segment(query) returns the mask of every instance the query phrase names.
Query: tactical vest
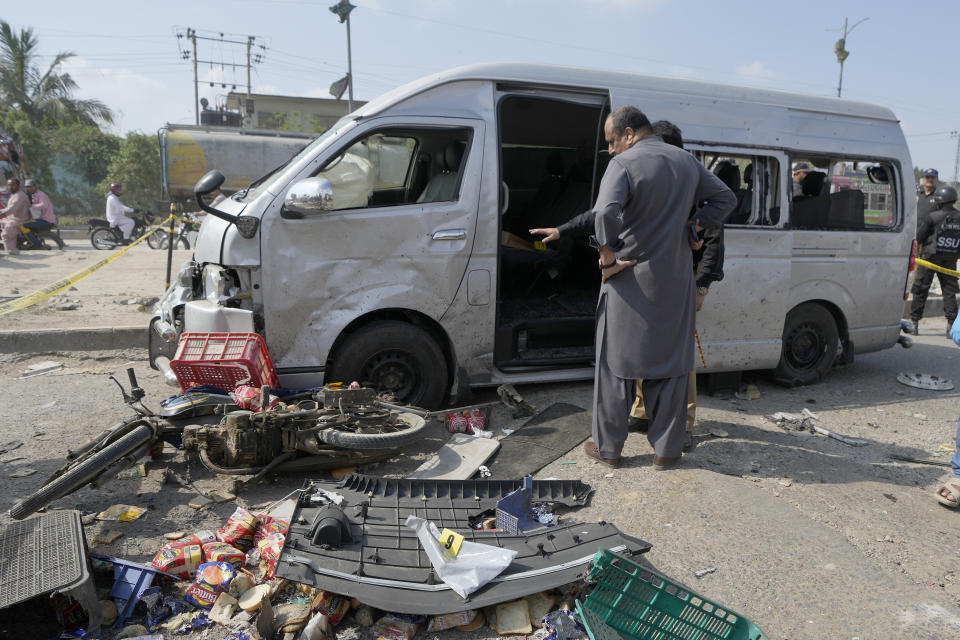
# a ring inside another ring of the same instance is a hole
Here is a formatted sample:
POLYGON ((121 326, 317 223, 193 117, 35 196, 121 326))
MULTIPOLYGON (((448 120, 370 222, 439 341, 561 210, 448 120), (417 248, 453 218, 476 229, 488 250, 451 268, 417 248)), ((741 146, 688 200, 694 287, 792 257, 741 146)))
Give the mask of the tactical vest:
POLYGON ((960 254, 960 212, 956 211, 951 211, 937 226, 935 235, 936 239, 935 247, 937 256, 957 258, 960 254))

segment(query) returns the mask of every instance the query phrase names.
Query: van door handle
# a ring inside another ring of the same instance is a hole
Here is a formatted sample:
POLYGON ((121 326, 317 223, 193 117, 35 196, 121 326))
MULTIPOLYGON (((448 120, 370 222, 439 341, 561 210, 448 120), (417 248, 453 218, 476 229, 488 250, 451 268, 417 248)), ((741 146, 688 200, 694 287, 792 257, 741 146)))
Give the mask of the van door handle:
POLYGON ((432 234, 432 240, 439 241, 437 240, 446 241, 464 240, 466 237, 466 229, 446 229, 444 230, 438 230, 432 234))

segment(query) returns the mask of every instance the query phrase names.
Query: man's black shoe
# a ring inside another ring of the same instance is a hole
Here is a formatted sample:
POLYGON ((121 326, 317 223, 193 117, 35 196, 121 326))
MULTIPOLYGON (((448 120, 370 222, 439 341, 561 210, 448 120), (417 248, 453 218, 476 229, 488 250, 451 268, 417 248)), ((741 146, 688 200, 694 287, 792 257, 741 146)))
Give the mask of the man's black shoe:
POLYGON ((628 430, 636 432, 644 433, 648 432, 649 422, 648 418, 636 418, 632 416, 628 418, 628 430))
POLYGON ((916 320, 912 320, 913 324, 913 325, 912 332, 911 330, 912 335, 917 336, 919 335, 919 321, 918 319, 916 320))

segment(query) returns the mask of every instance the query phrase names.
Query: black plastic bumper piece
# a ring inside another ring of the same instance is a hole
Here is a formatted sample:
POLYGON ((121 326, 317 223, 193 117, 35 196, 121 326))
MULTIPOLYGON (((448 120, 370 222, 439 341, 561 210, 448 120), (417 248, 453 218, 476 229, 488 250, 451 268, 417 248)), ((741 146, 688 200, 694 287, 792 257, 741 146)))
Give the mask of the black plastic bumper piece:
MULTIPOLYGON (((354 474, 339 482, 307 482, 297 504, 276 572, 278 576, 357 599, 369 605, 389 612, 437 615, 488 606, 566 584, 582 577, 599 549, 604 548, 626 555, 645 553, 652 546, 646 542, 623 534, 611 524, 566 522, 552 527, 544 527, 513 536, 500 531, 474 531, 469 523, 480 514, 494 508, 497 500, 521 485, 521 481, 485 480, 469 481, 392 480, 354 474), (458 531, 468 540, 515 550, 519 553, 509 567, 494 580, 464 599, 437 578, 414 532, 403 524, 409 514, 424 518, 439 527, 458 531), (312 544, 311 529, 319 513, 330 505, 323 492, 342 496, 340 507, 351 530, 341 546, 312 544)), ((593 489, 579 481, 533 481, 533 503, 550 502, 574 506, 583 505, 593 489)))

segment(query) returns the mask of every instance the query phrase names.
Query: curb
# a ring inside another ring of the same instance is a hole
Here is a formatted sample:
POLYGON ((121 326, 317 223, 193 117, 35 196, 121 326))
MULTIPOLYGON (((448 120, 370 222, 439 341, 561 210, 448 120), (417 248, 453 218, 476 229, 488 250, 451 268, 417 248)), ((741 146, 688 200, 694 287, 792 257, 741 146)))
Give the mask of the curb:
POLYGON ((53 351, 96 350, 131 348, 147 348, 148 326, 127 326, 125 327, 99 327, 72 329, 56 329, 14 330, 0 331, 0 353, 32 353, 53 351))

